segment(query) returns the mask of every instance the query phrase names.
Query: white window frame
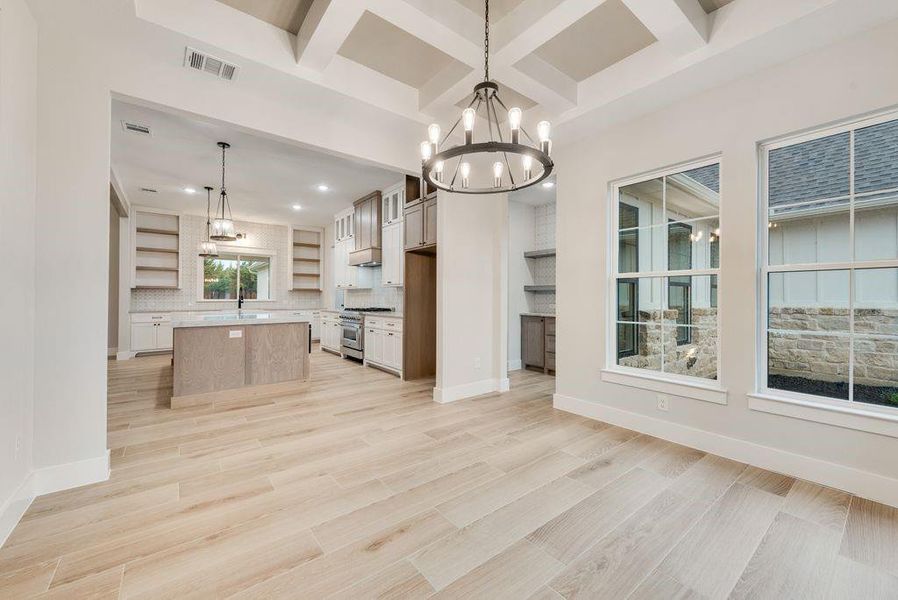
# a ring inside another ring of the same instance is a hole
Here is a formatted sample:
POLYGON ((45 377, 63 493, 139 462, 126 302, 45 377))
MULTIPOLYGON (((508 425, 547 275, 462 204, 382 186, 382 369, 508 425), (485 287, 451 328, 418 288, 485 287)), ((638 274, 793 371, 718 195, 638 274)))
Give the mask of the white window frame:
MULTIPOLYGON (((270 299, 250 299, 244 300, 244 304, 268 303, 276 302, 276 262, 277 257, 269 250, 254 248, 225 246, 219 243, 218 248, 219 253, 227 256, 268 258, 271 266, 270 291, 270 299)), ((235 303, 237 299, 204 299, 204 257, 197 256, 197 301, 204 303, 226 303, 231 304, 235 303)))
POLYGON ((749 407, 754 410, 898 437, 898 408, 853 401, 855 270, 875 268, 898 268, 898 259, 769 265, 768 204, 768 159, 770 151, 842 133, 849 132, 849 195, 829 199, 849 198, 849 230, 848 245, 853 259, 856 250, 855 243, 854 201, 856 196, 865 196, 898 190, 894 187, 855 195, 854 151, 856 130, 898 119, 898 111, 893 109, 869 116, 849 119, 836 125, 819 127, 796 134, 770 139, 758 144, 759 183, 758 218, 758 268, 757 361, 755 393, 749 395, 749 407), (804 271, 829 271, 834 270, 849 271, 849 357, 849 400, 839 399, 768 388, 768 280, 771 273, 786 273, 804 271))
MULTIPOLYGON (((720 178, 718 183, 720 203, 717 217, 720 229, 724 230, 722 205, 724 195, 722 154, 713 155, 612 181, 609 186, 607 207, 608 236, 606 272, 606 297, 607 303, 605 349, 605 366, 601 370, 601 379, 606 382, 710 402, 723 405, 727 404, 727 391, 723 383, 722 369, 723 363, 720 359, 723 335, 721 324, 724 311, 723 295, 718 292, 717 309, 717 380, 710 380, 693 376, 634 368, 617 364, 617 284, 618 276, 619 214, 618 205, 621 188, 631 185, 715 164, 719 165, 720 178)), ((636 274, 638 278, 663 278, 681 276, 717 276, 718 291, 723 287, 722 269, 718 268, 647 271, 636 274)), ((667 287, 661 284, 662 306, 667 304, 667 287)), ((664 258, 662 264, 667 264, 667 243, 663 249, 664 258)))

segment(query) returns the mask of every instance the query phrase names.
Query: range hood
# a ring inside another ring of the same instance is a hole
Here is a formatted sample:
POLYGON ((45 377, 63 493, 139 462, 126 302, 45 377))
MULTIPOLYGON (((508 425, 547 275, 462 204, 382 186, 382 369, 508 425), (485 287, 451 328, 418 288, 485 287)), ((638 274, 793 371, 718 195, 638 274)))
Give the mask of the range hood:
POLYGON ((375 191, 354 202, 353 226, 355 249, 349 253, 349 266, 367 267, 380 266, 382 259, 382 196, 380 191, 375 191))

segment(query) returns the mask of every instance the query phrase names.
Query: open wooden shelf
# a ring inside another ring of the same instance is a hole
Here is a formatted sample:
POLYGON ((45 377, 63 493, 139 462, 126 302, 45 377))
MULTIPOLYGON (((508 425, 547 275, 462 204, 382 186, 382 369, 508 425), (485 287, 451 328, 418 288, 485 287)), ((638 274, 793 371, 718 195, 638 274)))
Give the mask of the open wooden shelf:
POLYGON ((151 247, 141 247, 139 246, 135 249, 140 252, 170 253, 178 254, 180 250, 176 249, 153 248, 151 247))
POLYGON ((294 278, 295 277, 316 277, 314 278, 320 277, 320 273, 293 273, 294 278))
POLYGON ((297 262, 306 262, 317 263, 321 262, 320 259, 316 258, 296 258, 296 257, 292 259, 297 262))
POLYGON ((539 250, 529 251, 524 251, 524 258, 536 258, 551 257, 556 255, 556 251, 553 247, 552 249, 539 250))
POLYGON ((139 271, 152 271, 175 272, 179 271, 177 267, 167 267, 147 266, 143 266, 139 265, 134 268, 139 271))
POLYGON ((168 230, 151 228, 137 227, 135 231, 138 233, 157 234, 162 235, 172 235, 176 236, 180 233, 176 230, 168 230))
POLYGON ((178 286, 174 285, 175 286, 155 285, 137 285, 134 289, 178 289, 178 286))
POLYGON ((555 293, 557 287, 553 284, 554 285, 524 285, 524 292, 541 293, 555 293))
POLYGON ((307 243, 303 242, 294 242, 294 246, 300 247, 315 248, 320 248, 320 244, 307 243))

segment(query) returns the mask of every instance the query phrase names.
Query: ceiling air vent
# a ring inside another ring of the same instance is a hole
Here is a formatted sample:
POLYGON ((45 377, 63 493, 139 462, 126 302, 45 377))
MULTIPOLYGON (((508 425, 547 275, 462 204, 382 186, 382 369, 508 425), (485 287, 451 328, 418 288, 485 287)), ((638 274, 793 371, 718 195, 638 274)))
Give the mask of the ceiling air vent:
POLYGON ((139 191, 146 193, 157 193, 159 192, 155 189, 143 187, 139 188, 139 191))
POLYGON ((206 72, 222 79, 230 81, 234 79, 237 75, 238 67, 213 56, 207 54, 187 46, 185 53, 184 66, 196 70, 206 72))
POLYGON ((144 125, 136 123, 126 121, 122 121, 122 126, 124 130, 137 134, 151 136, 151 131, 149 126, 144 125))

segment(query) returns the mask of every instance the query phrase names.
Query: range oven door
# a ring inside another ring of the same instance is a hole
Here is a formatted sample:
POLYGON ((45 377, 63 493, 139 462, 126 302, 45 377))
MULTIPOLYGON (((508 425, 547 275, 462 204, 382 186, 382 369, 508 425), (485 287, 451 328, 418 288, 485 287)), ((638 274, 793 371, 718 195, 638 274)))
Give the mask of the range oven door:
POLYGON ((344 322, 342 325, 342 346, 356 350, 363 351, 363 329, 360 323, 352 323, 344 322))

